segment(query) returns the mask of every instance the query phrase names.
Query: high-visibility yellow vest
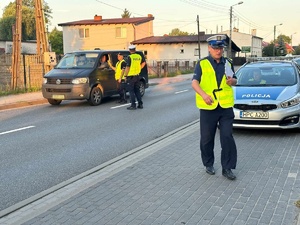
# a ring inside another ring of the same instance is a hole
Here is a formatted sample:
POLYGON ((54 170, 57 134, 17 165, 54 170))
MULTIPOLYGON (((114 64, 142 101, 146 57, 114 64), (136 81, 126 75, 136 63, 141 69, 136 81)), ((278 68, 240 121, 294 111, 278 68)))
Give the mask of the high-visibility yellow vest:
POLYGON ((131 58, 131 62, 129 71, 127 76, 135 76, 140 74, 141 70, 141 64, 142 58, 139 54, 135 53, 131 54, 128 56, 131 58))
POLYGON ((202 70, 201 80, 199 85, 203 91, 207 94, 211 96, 214 102, 210 105, 207 105, 201 96, 197 93, 196 94, 196 106, 200 109, 212 110, 216 108, 218 104, 223 108, 229 108, 233 106, 234 104, 234 98, 233 91, 232 87, 226 84, 226 76, 224 75, 221 82, 220 87, 218 87, 216 76, 216 74, 211 64, 208 59, 204 59, 200 61, 200 65, 202 70))
POLYGON ((116 65, 115 75, 115 79, 118 80, 121 78, 122 74, 122 70, 121 66, 123 62, 125 62, 124 58, 123 60, 117 62, 116 65))

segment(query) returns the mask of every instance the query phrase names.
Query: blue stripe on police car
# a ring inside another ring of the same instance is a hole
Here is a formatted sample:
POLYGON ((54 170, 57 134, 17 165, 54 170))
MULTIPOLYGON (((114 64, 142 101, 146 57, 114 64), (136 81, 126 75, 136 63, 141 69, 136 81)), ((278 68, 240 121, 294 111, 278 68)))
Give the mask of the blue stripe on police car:
POLYGON ((263 87, 237 87, 236 86, 235 91, 236 100, 249 99, 257 99, 272 100, 276 100, 280 94, 285 88, 286 87, 267 87, 269 88, 263 87))

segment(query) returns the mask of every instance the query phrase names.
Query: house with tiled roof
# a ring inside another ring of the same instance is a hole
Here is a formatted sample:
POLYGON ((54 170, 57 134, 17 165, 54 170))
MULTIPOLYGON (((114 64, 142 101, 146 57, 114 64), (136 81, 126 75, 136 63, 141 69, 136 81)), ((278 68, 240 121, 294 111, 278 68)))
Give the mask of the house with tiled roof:
POLYGON ((63 31, 63 39, 64 53, 76 50, 88 50, 97 48, 110 50, 111 49, 127 49, 128 46, 132 41, 144 38, 145 37, 153 36, 153 23, 154 17, 150 14, 146 17, 118 18, 106 19, 99 15, 95 15, 93 19, 91 19, 76 21, 57 24, 61 26, 63 31))
MULTIPOLYGON (((206 39, 216 34, 206 34, 200 31, 199 35, 175 36, 170 36, 166 35, 162 36, 153 36, 153 23, 154 17, 150 14, 146 17, 105 19, 95 14, 94 19, 76 21, 57 24, 63 28, 63 37, 64 53, 76 50, 88 50, 96 48, 110 50, 127 49, 129 44, 133 44, 137 45, 137 50, 143 51, 147 59, 148 64, 155 65, 157 61, 178 61, 191 63, 196 61, 200 58, 208 56, 208 45, 206 39), (199 54, 199 46, 200 48, 200 57, 199 54)), ((236 52, 240 52, 242 50, 232 41, 232 55, 234 56, 236 52)), ((229 38, 226 34, 227 42, 229 42, 229 38)), ((225 56, 227 53, 225 49, 225 56)))
MULTIPOLYGON (((205 57, 208 56, 208 45, 206 40, 210 37, 217 34, 204 34, 204 32, 200 32, 199 35, 173 36, 157 36, 147 37, 131 42, 136 45, 137 45, 137 49, 144 51, 147 57, 148 63, 155 63, 155 61, 187 61, 192 62, 196 61, 200 58, 205 57), (200 47, 200 57, 199 56, 199 45, 200 47)), ((232 41, 232 48, 233 56, 236 52, 240 52, 242 50, 232 41)), ((226 42, 229 43, 229 38, 226 34, 226 42)), ((225 55, 227 55, 227 52, 225 48, 225 55)))

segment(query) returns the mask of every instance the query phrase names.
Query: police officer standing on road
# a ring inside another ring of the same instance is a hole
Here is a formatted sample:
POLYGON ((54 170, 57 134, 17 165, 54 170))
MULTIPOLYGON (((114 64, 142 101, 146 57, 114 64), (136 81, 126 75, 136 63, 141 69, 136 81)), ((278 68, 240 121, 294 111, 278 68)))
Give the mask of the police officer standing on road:
POLYGON ((232 86, 236 85, 237 80, 234 74, 234 69, 232 63, 229 59, 222 56, 223 54, 226 37, 225 35, 216 35, 207 39, 208 44, 208 48, 210 55, 198 61, 196 65, 192 82, 192 86, 196 93, 196 104, 200 111, 200 144, 201 156, 203 164, 206 168, 206 172, 211 175, 215 175, 214 162, 214 141, 217 127, 219 123, 221 148, 221 155, 222 175, 233 181, 236 177, 231 170, 236 168, 237 156, 237 151, 235 141, 232 134, 232 127, 234 116, 233 110, 234 96, 232 86))
POLYGON ((140 55, 136 53, 136 46, 134 45, 130 45, 129 48, 130 54, 128 57, 127 63, 125 71, 126 82, 127 84, 127 89, 129 92, 130 96, 131 106, 126 109, 131 110, 135 110, 136 108, 136 98, 138 103, 137 109, 138 108, 143 109, 143 104, 141 94, 139 88, 139 83, 140 79, 139 75, 141 71, 141 69, 145 66, 146 62, 145 63, 145 58, 140 55))
POLYGON ((110 61, 109 59, 108 64, 115 72, 115 79, 117 84, 117 88, 120 96, 118 103, 127 103, 126 96, 125 83, 124 74, 126 66, 126 62, 125 61, 122 53, 118 53, 117 58, 118 56, 118 61, 115 66, 116 67, 112 66, 110 61))

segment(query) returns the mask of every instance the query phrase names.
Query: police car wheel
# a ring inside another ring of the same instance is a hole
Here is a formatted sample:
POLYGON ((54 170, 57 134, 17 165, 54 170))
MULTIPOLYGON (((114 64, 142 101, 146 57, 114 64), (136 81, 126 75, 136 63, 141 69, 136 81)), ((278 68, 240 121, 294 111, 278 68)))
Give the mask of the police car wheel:
POLYGON ((90 99, 89 97, 88 101, 91 106, 96 106, 101 104, 102 98, 102 93, 99 87, 96 87, 92 88, 90 95, 90 99))
POLYGON ((50 104, 53 105, 59 105, 62 101, 62 100, 48 99, 47 99, 50 104))
POLYGON ((142 97, 145 93, 145 85, 143 81, 139 81, 139 90, 141 94, 142 97))

